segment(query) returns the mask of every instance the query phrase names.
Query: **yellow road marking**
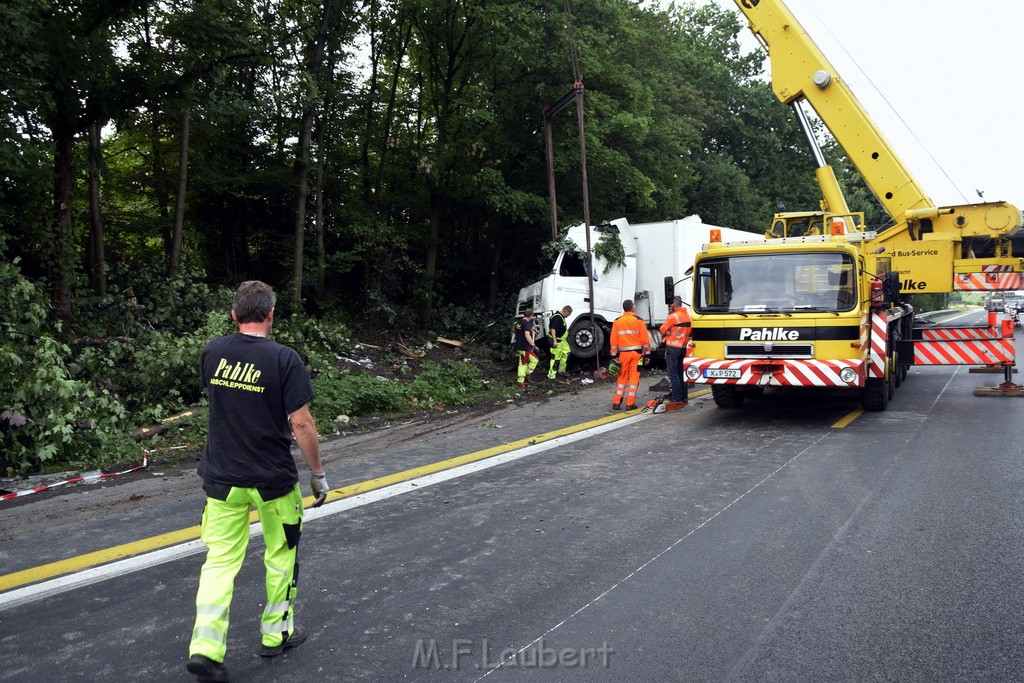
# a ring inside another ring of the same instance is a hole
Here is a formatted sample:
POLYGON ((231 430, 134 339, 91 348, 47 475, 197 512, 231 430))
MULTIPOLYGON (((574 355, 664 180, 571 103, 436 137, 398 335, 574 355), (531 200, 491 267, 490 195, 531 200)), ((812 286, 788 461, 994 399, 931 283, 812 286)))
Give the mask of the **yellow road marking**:
POLYGON ((71 558, 0 576, 0 591, 4 591, 38 581, 44 580, 109 562, 122 559, 179 543, 189 541, 199 537, 200 526, 186 528, 71 558))
MULTIPOLYGON (((199 538, 200 526, 193 526, 128 543, 0 576, 0 592, 148 552, 199 538)), ((431 474, 572 434, 633 416, 629 413, 606 416, 598 419, 456 457, 350 485, 333 490, 328 494, 327 502, 338 500, 431 474)), ((312 495, 302 499, 306 507, 316 499, 312 495)), ((257 513, 251 512, 250 523, 258 520, 257 513)))
POLYGON ((862 408, 857 408, 842 418, 831 426, 832 428, 837 429, 844 428, 865 412, 862 408))

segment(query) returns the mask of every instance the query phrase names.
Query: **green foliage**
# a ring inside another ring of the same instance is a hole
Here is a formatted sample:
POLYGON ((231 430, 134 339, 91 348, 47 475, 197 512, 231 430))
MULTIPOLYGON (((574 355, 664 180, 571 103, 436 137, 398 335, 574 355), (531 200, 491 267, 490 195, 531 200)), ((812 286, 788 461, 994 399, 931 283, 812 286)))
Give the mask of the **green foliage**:
POLYGON ((141 262, 123 262, 113 267, 108 277, 112 293, 102 297, 90 296, 83 291, 75 300, 75 333, 81 337, 135 336, 149 330, 163 331, 172 334, 190 334, 207 324, 209 311, 220 311, 224 325, 230 324, 229 312, 233 295, 233 290, 206 284, 206 272, 187 263, 182 263, 177 277, 168 280, 162 269, 161 259, 151 257, 141 262))
POLYGON ((930 293, 928 294, 915 294, 912 298, 912 302, 915 309, 918 313, 939 310, 943 310, 947 308, 949 295, 942 293, 930 293))
POLYGON ((432 318, 437 332, 444 337, 481 345, 498 350, 506 350, 508 346, 508 331, 510 311, 514 309, 514 301, 507 308, 500 308, 496 311, 488 309, 481 301, 476 300, 463 307, 449 304, 439 307, 432 318))
POLYGON ((422 370, 414 380, 406 382, 379 377, 368 373, 346 369, 325 371, 312 379, 317 397, 311 406, 314 418, 322 432, 326 432, 339 415, 357 416, 373 414, 384 414, 421 409, 435 409, 451 405, 462 405, 472 402, 491 389, 483 378, 478 369, 469 362, 457 362, 449 360, 443 363, 424 362, 422 370))
POLYGON ((553 261, 562 251, 582 256, 585 252, 572 240, 568 238, 568 228, 561 228, 557 239, 546 242, 542 244, 541 249, 542 254, 548 259, 553 261))
POLYGON ((421 372, 406 388, 407 394, 414 403, 423 406, 433 406, 437 404, 450 405, 463 405, 472 401, 488 388, 487 383, 482 379, 478 370, 469 362, 458 362, 450 360, 442 364, 426 361, 421 372))
POLYGON ((304 359, 310 372, 314 376, 319 373, 331 373, 337 364, 337 360, 340 354, 346 353, 352 348, 351 333, 346 324, 330 319, 318 319, 305 316, 294 315, 287 317, 276 317, 271 335, 275 341, 295 349, 304 359))
POLYGON ((625 265, 625 251, 618 230, 602 231, 594 247, 594 256, 605 260, 606 264, 604 271, 606 275, 614 265, 620 267, 625 265))
POLYGON ((126 424, 126 411, 109 389, 74 372, 71 348, 48 334, 45 328, 46 308, 44 293, 22 275, 16 261, 0 263, 0 375, 8 379, 0 385, 0 465, 19 473, 90 458, 100 453, 115 457, 131 450, 130 442, 120 433, 126 424))
POLYGON ((312 404, 312 414, 321 431, 325 432, 338 415, 356 416, 377 413, 393 413, 406 409, 408 405, 408 396, 399 383, 361 372, 346 369, 341 371, 325 372, 313 378, 313 383, 316 399, 312 404))
POLYGON ((125 339, 114 339, 102 344, 82 349, 73 363, 89 376, 102 379, 137 422, 150 423, 203 400, 198 364, 201 350, 210 339, 230 332, 230 326, 222 312, 207 312, 206 321, 201 327, 185 332, 155 330, 139 327, 135 336, 125 339))

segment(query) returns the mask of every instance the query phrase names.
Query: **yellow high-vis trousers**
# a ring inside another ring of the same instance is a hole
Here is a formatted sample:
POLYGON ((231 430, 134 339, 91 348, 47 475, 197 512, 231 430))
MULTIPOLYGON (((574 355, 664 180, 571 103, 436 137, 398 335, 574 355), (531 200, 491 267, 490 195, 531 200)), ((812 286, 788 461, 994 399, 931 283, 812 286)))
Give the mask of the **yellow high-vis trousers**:
POLYGON ((297 551, 301 531, 303 508, 299 485, 295 484, 291 491, 265 502, 257 488, 224 487, 226 495, 222 501, 208 492, 201 528, 201 540, 208 548, 207 557, 201 571, 196 600, 196 619, 190 646, 190 655, 200 654, 222 663, 226 652, 230 607, 235 579, 243 563, 249 539, 249 506, 255 507, 261 523, 266 547, 264 556, 267 600, 260 626, 262 644, 273 647, 285 642, 293 630, 294 606, 298 572, 297 551))
POLYGON ((528 375, 530 375, 538 365, 539 359, 537 355, 532 350, 528 351, 523 351, 518 351, 519 361, 517 368, 517 379, 520 384, 524 383, 528 375))
POLYGON ((567 360, 570 353, 570 347, 568 341, 568 334, 565 334, 558 342, 556 346, 552 349, 552 356, 550 362, 548 376, 549 379, 555 379, 557 371, 567 372, 567 360))

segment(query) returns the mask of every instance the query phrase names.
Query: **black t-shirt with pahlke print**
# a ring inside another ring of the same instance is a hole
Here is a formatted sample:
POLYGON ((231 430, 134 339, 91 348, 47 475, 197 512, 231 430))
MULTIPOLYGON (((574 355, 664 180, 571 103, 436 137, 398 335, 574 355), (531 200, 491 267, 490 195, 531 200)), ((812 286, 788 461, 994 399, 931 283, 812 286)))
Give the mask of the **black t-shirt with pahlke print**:
POLYGON ((516 351, 528 351, 533 349, 534 345, 530 344, 526 337, 526 332, 534 332, 533 319, 520 318, 516 320, 513 328, 514 334, 514 347, 516 351))
POLYGON ((266 338, 238 333, 209 341, 201 355, 201 372, 209 403, 209 431, 207 447, 199 473, 207 483, 251 488, 291 486, 298 482, 297 467, 290 451, 292 440, 288 416, 315 398, 311 382, 299 355, 293 350, 266 338))

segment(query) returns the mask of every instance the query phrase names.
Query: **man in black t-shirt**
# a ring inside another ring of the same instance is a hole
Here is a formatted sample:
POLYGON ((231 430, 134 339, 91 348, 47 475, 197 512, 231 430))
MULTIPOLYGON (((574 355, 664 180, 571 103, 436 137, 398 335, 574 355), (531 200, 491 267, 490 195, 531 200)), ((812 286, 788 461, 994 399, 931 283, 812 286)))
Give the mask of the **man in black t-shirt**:
POLYGON ((202 520, 201 539, 209 548, 200 576, 196 602, 197 613, 186 669, 200 681, 227 681, 225 662, 229 612, 235 578, 242 565, 249 536, 249 509, 255 507, 264 535, 267 601, 261 620, 261 656, 272 657, 301 644, 307 638, 303 628, 293 624, 297 569, 296 553, 302 526, 303 502, 298 483, 298 472, 290 449, 293 436, 312 474, 311 486, 320 504, 329 490, 320 457, 318 434, 307 404, 315 397, 310 378, 297 352, 266 338, 272 326, 276 296, 270 286, 258 281, 243 282, 234 297, 231 314, 239 333, 210 341, 201 354, 201 373, 209 404, 209 431, 207 448, 199 468, 207 498, 202 520))
POLYGON ((523 313, 523 317, 517 320, 514 326, 514 345, 518 356, 517 377, 519 390, 525 389, 525 383, 528 377, 536 367, 539 361, 537 354, 537 348, 535 344, 533 328, 533 321, 534 313, 532 308, 526 308, 523 313))
POLYGON ((556 370, 565 374, 567 370, 567 361, 570 351, 568 340, 568 333, 567 320, 573 310, 571 306, 566 305, 558 312, 551 316, 548 327, 551 340, 551 357, 548 375, 548 379, 556 379, 556 370))

